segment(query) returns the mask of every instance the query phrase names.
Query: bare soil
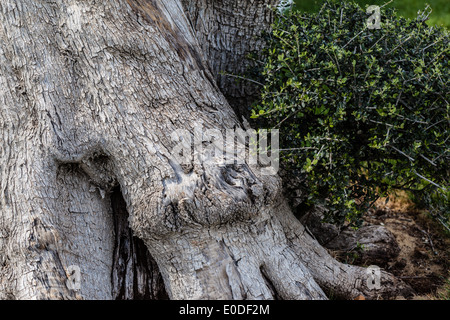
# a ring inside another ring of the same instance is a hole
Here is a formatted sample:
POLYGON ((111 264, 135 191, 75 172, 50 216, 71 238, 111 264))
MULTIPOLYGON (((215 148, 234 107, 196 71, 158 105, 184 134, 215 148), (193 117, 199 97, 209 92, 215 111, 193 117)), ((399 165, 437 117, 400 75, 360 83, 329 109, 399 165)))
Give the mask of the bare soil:
POLYGON ((386 262, 381 267, 406 282, 415 290, 416 294, 412 299, 449 299, 450 253, 450 238, 443 232, 443 228, 437 223, 426 215, 426 212, 415 209, 413 204, 407 200, 406 195, 399 194, 392 200, 385 204, 385 199, 380 199, 376 204, 376 209, 370 211, 365 219, 366 223, 374 225, 383 225, 393 233, 400 248, 399 256, 386 262))

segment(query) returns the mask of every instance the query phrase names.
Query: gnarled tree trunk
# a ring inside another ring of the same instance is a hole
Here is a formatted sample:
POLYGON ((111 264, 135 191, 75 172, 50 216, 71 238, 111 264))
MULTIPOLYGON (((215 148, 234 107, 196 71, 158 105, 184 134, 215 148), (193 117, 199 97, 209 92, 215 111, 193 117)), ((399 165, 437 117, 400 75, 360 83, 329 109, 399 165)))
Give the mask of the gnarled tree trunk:
POLYGON ((362 294, 369 297, 398 292, 403 285, 387 273, 381 273, 381 290, 371 291, 366 284, 368 277, 365 269, 342 264, 333 259, 305 230, 292 214, 282 195, 278 175, 265 175, 257 164, 226 164, 206 147, 213 143, 210 136, 199 141, 204 151, 195 153, 189 164, 178 164, 172 150, 179 144, 170 134, 184 130, 193 134, 199 127, 226 132, 240 127, 239 120, 225 96, 243 98, 247 93, 219 74, 222 68, 229 66, 232 72, 239 72, 246 51, 262 45, 255 37, 270 22, 271 14, 261 1, 181 1, 177 0, 49 1, 5 0, 0 3, 0 277, 0 299, 138 299, 142 298, 201 299, 326 299, 325 292, 349 298, 362 294), (81 272, 80 290, 69 284, 71 266, 78 266, 81 272))
POLYGON ((277 0, 251 1, 223 0, 225 1, 207 0, 192 1, 188 0, 182 0, 189 22, 201 47, 201 51, 209 65, 219 87, 238 116, 239 120, 249 115, 249 106, 257 96, 258 86, 250 81, 238 78, 243 74, 248 73, 254 65, 248 58, 249 53, 260 51, 264 45, 262 34, 267 30, 273 19, 274 10, 278 2, 277 0))

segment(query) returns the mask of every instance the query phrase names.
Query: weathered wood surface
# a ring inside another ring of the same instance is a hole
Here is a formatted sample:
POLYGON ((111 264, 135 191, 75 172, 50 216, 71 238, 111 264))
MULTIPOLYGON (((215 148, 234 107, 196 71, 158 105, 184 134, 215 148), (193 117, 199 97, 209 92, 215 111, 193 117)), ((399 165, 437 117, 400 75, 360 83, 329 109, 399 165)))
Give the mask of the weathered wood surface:
MULTIPOLYGON (((309 236, 284 203, 278 176, 263 175, 257 166, 224 164, 206 151, 197 153, 189 165, 181 165, 173 161, 172 151, 177 142, 171 139, 171 133, 181 129, 192 133, 201 120, 202 128, 223 131, 240 127, 239 120, 219 88, 227 90, 216 71, 234 58, 228 50, 219 61, 220 47, 215 47, 203 37, 211 29, 192 28, 179 0, 77 1, 47 1, 5 0, 0 3, 0 193, 0 299, 80 299, 151 298, 193 299, 325 299, 330 290, 346 297, 360 295, 375 296, 379 293, 368 291, 364 282, 367 275, 365 269, 340 264, 309 236), (69 265, 79 265, 82 274, 80 290, 75 292, 67 284, 69 265), (120 186, 121 197, 114 196, 120 186), (144 254, 142 243, 149 249, 144 254)), ((236 1, 233 8, 244 18, 233 24, 250 22, 244 15, 263 9, 259 1, 236 1)), ((216 39, 227 39, 224 49, 235 43, 244 43, 247 36, 222 27, 226 34, 216 34, 216 39)), ((395 292, 391 284, 398 284, 392 276, 383 272, 384 293, 395 292)), ((241 47, 234 61, 239 61, 247 48, 241 47)), ((213 142, 207 139, 201 143, 207 146, 213 142)))

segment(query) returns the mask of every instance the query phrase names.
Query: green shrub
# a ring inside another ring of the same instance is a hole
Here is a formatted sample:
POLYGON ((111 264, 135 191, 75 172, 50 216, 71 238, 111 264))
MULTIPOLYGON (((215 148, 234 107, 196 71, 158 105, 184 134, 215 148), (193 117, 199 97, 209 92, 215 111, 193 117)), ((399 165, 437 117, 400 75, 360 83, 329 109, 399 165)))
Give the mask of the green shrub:
MULTIPOLYGON (((441 28, 428 27, 420 16, 415 21, 397 17, 393 9, 383 9, 381 29, 367 29, 368 14, 355 3, 327 1, 318 13, 287 12, 278 16, 267 39, 267 49, 257 55, 263 65, 258 82, 263 83, 260 101, 253 106, 252 117, 261 124, 280 129, 280 142, 284 166, 306 177, 305 191, 309 204, 323 204, 330 210, 326 220, 337 223, 350 222, 356 227, 361 221, 361 216, 379 196, 384 196, 393 188, 409 190, 421 199, 436 198, 436 190, 448 194, 449 164, 449 39, 448 32, 441 28)), ((448 218, 448 207, 442 214, 448 218)))
MULTIPOLYGON (((442 25, 447 28, 450 28, 450 2, 447 0, 429 0, 425 1, 421 0, 356 0, 355 2, 364 8, 370 5, 375 5, 391 7, 396 9, 398 13, 406 18, 414 19, 417 15, 418 10, 423 11, 426 5, 429 4, 433 10, 426 22, 429 26, 438 25, 442 25)), ((324 1, 322 0, 294 0, 295 5, 295 9, 308 12, 319 11, 324 1)))

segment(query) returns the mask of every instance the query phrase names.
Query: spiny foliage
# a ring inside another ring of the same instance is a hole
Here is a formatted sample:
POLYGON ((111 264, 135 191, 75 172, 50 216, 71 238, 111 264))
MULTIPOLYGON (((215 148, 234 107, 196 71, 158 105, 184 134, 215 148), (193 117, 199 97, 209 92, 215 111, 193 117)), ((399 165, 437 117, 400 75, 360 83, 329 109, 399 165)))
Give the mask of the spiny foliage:
MULTIPOLYGON (((409 190, 422 199, 440 198, 441 203, 448 203, 449 195, 449 87, 449 37, 446 29, 427 27, 422 16, 412 21, 397 16, 393 9, 382 10, 381 29, 367 29, 367 13, 355 3, 326 1, 319 13, 309 14, 291 11, 279 15, 266 37, 267 49, 257 55, 263 66, 258 81, 263 83, 260 101, 253 106, 252 117, 261 124, 280 129, 283 165, 306 178, 305 190, 310 204, 324 204, 329 210, 328 221, 339 223, 350 221, 354 226, 361 222, 361 216, 379 196, 384 196, 394 188, 409 190)), ((439 214, 448 222, 448 209, 442 209, 439 214)))

